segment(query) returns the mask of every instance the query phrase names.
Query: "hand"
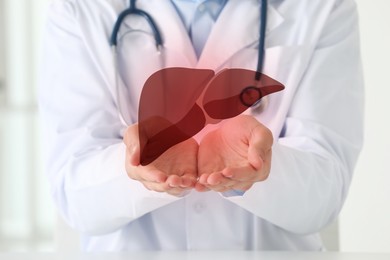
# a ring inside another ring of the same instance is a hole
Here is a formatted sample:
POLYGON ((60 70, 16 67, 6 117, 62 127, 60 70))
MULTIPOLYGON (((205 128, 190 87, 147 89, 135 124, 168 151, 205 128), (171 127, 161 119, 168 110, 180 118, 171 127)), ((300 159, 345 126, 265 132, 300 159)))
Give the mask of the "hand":
POLYGON ((178 144, 170 148, 155 160, 151 163, 144 166, 140 165, 140 151, 138 123, 127 128, 124 137, 124 142, 127 148, 126 151, 126 170, 129 177, 134 180, 140 181, 147 189, 159 192, 166 192, 172 195, 179 195, 186 190, 194 187, 197 177, 197 159, 198 145, 196 141, 192 138, 178 144))
POLYGON ((268 177, 270 170, 273 138, 270 130, 261 124, 251 116, 241 115, 228 120, 218 129, 210 133, 204 137, 200 144, 198 154, 198 170, 200 175, 198 182, 195 187, 197 191, 202 191, 213 190, 219 192, 234 190, 246 191, 251 188, 254 183, 260 181, 264 181, 268 177))

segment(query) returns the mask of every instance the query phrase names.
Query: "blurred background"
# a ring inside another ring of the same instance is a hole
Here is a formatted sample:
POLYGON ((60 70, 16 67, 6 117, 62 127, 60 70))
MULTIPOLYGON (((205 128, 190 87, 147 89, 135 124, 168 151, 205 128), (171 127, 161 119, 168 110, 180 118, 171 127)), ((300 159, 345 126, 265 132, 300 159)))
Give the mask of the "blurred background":
MULTIPOLYGON (((59 247, 55 234, 58 227, 56 211, 53 207, 43 169, 43 160, 41 143, 42 137, 40 131, 36 98, 37 86, 37 72, 40 54, 40 43, 46 8, 48 0, 0 0, 0 251, 55 251, 59 247)), ((390 116, 386 113, 390 112, 390 85, 386 80, 390 64, 390 34, 388 28, 390 24, 390 0, 356 0, 360 13, 362 52, 366 86, 366 120, 365 124, 366 132, 365 145, 358 164, 348 199, 338 221, 338 229, 332 229, 330 233, 340 251, 353 252, 390 252, 390 168, 389 164, 390 154, 390 116)))

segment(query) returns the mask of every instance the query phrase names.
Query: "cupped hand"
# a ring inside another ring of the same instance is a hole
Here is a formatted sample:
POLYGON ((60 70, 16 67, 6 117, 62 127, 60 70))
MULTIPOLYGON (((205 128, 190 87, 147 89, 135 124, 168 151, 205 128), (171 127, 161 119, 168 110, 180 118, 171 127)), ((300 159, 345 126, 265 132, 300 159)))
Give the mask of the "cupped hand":
MULTIPOLYGON (((147 189, 158 192, 165 192, 169 194, 178 196, 185 191, 194 187, 197 179, 197 161, 198 145, 196 141, 192 138, 178 144, 170 148, 152 162, 144 166, 140 164, 140 147, 138 125, 137 123, 127 128, 123 140, 126 146, 126 170, 129 177, 134 180, 140 181, 147 189)), ((141 138, 145 138, 143 135, 141 138)))
POLYGON ((204 191, 211 190, 219 192, 225 192, 231 190, 247 191, 255 182, 264 181, 269 175, 271 164, 273 137, 271 131, 251 116, 245 115, 242 115, 226 120, 221 127, 205 136, 200 143, 198 154, 198 169, 199 179, 195 186, 197 191, 204 191))

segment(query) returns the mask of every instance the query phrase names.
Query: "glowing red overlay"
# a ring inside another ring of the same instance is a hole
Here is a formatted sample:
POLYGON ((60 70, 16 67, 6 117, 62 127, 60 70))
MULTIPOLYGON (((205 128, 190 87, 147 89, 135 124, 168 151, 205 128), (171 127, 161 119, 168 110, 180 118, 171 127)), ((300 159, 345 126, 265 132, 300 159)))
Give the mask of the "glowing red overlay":
POLYGON ((207 124, 214 123, 239 115, 266 95, 283 90, 284 86, 279 82, 262 73, 260 79, 256 80, 256 72, 243 69, 227 69, 215 74, 213 70, 181 68, 165 68, 151 75, 145 83, 140 97, 139 114, 139 130, 141 153, 141 164, 146 165, 152 162, 172 146, 192 137, 202 130, 207 124))

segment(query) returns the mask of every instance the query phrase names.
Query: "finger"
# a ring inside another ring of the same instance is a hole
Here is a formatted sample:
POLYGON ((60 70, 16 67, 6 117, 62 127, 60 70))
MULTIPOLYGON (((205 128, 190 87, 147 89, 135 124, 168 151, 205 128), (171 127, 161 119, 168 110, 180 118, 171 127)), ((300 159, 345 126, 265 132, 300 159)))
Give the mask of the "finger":
POLYGON ((210 187, 219 186, 230 187, 236 184, 239 181, 229 178, 228 178, 222 175, 222 173, 217 173, 219 174, 214 174, 210 175, 207 181, 207 186, 210 187))
POLYGON ((180 187, 181 183, 181 178, 177 175, 171 175, 167 177, 166 183, 167 183, 169 187, 173 188, 180 187))
POLYGON ((206 182, 204 183, 199 183, 202 185, 208 189, 208 190, 212 190, 218 192, 222 192, 230 189, 230 186, 236 184, 236 181, 226 178, 220 173, 211 173, 213 174, 203 175, 202 174, 201 178, 207 176, 207 180, 201 180, 206 182))
POLYGON ((212 190, 218 192, 224 192, 236 189, 237 187, 241 188, 242 187, 242 183, 237 181, 227 181, 229 182, 222 183, 218 185, 206 185, 206 188, 209 188, 207 189, 212 190))
POLYGON ((202 174, 199 178, 198 183, 203 184, 201 185, 205 185, 207 184, 207 180, 210 174, 202 174))
POLYGON ((252 187, 254 183, 252 182, 240 182, 238 183, 232 187, 233 190, 246 192, 247 191, 252 187))
POLYGON ((156 169, 151 166, 138 166, 126 165, 126 171, 128 176, 132 179, 138 181, 144 181, 161 183, 166 181, 167 177, 167 175, 161 171, 160 171, 156 169))
POLYGON ((141 181, 141 182, 146 189, 151 191, 162 192, 163 190, 161 186, 162 185, 159 185, 155 183, 143 181, 141 181))
POLYGON ((195 176, 197 175, 190 173, 186 173, 188 174, 184 174, 181 178, 182 181, 181 186, 183 188, 187 188, 194 187, 194 186, 196 182, 197 181, 195 176))
POLYGON ((132 165, 137 167, 140 163, 140 148, 139 139, 138 126, 139 125, 135 124, 130 126, 126 129, 124 136, 123 141, 126 146, 128 155, 128 162, 132 165))
POLYGON ((188 191, 188 188, 174 187, 170 187, 168 184, 168 187, 166 191, 166 193, 171 194, 169 195, 179 196, 183 195, 184 192, 188 191))
POLYGON ((218 173, 204 174, 201 175, 198 182, 203 185, 207 186, 211 186, 224 185, 230 185, 225 183, 227 183, 233 182, 232 181, 232 180, 223 176, 219 171, 218 173))
POLYGON ((143 181, 143 178, 140 173, 141 173, 141 171, 142 167, 138 166, 134 166, 129 163, 128 164, 129 158, 129 154, 126 150, 126 156, 125 167, 128 177, 133 180, 139 181, 143 181))
POLYGON ((271 168, 272 152, 272 150, 270 150, 266 155, 264 161, 264 167, 262 169, 260 177, 260 181, 262 181, 266 180, 269 176, 271 168))
POLYGON ((259 176, 260 175, 259 171, 255 170, 252 166, 249 165, 247 166, 235 168, 227 168, 223 170, 221 174, 225 177, 236 181, 243 182, 256 180, 259 176))
POLYGON ((231 187, 227 187, 222 185, 216 185, 218 186, 208 187, 209 189, 214 191, 217 192, 222 192, 220 193, 228 191, 232 189, 231 187))
POLYGON ((166 192, 172 189, 167 183, 160 183, 150 182, 144 181, 146 182, 142 182, 145 187, 149 190, 159 192, 166 192))
POLYGON ((219 184, 226 187, 230 187, 230 188, 237 184, 238 183, 240 183, 240 181, 234 180, 233 179, 224 177, 222 182, 219 184))
POLYGON ((164 192, 171 195, 178 196, 182 195, 186 190, 187 189, 179 188, 172 188, 166 183, 160 183, 146 182, 142 182, 146 189, 157 192, 164 193, 164 192))
POLYGON ((173 188, 169 190, 168 189, 167 193, 174 196, 180 196, 187 190, 185 189, 177 188, 173 188))
POLYGON ((147 182, 160 183, 165 183, 168 177, 166 174, 156 169, 144 169, 147 167, 140 166, 139 165, 135 175, 139 175, 136 177, 139 180, 147 182))
POLYGON ((224 176, 219 172, 215 172, 217 173, 213 173, 208 176, 206 184, 207 183, 209 185, 214 186, 219 185, 223 182, 224 176))
POLYGON ((193 187, 195 184, 196 180, 194 177, 186 176, 171 175, 167 177, 166 183, 172 188, 180 188, 185 189, 193 187))
POLYGON ((196 191, 201 192, 205 192, 211 190, 204 185, 199 183, 199 182, 197 183, 196 183, 194 188, 195 188, 196 191))
POLYGON ((191 174, 186 174, 182 176, 177 175, 173 174, 174 175, 169 175, 166 181, 165 181, 168 185, 169 187, 174 188, 178 188, 185 189, 192 188, 195 184, 196 180, 194 176, 191 174))
POLYGON ((251 131, 249 143, 248 154, 248 161, 255 169, 260 170, 263 166, 265 158, 268 152, 272 149, 273 139, 272 132, 267 128, 260 124, 251 131))

